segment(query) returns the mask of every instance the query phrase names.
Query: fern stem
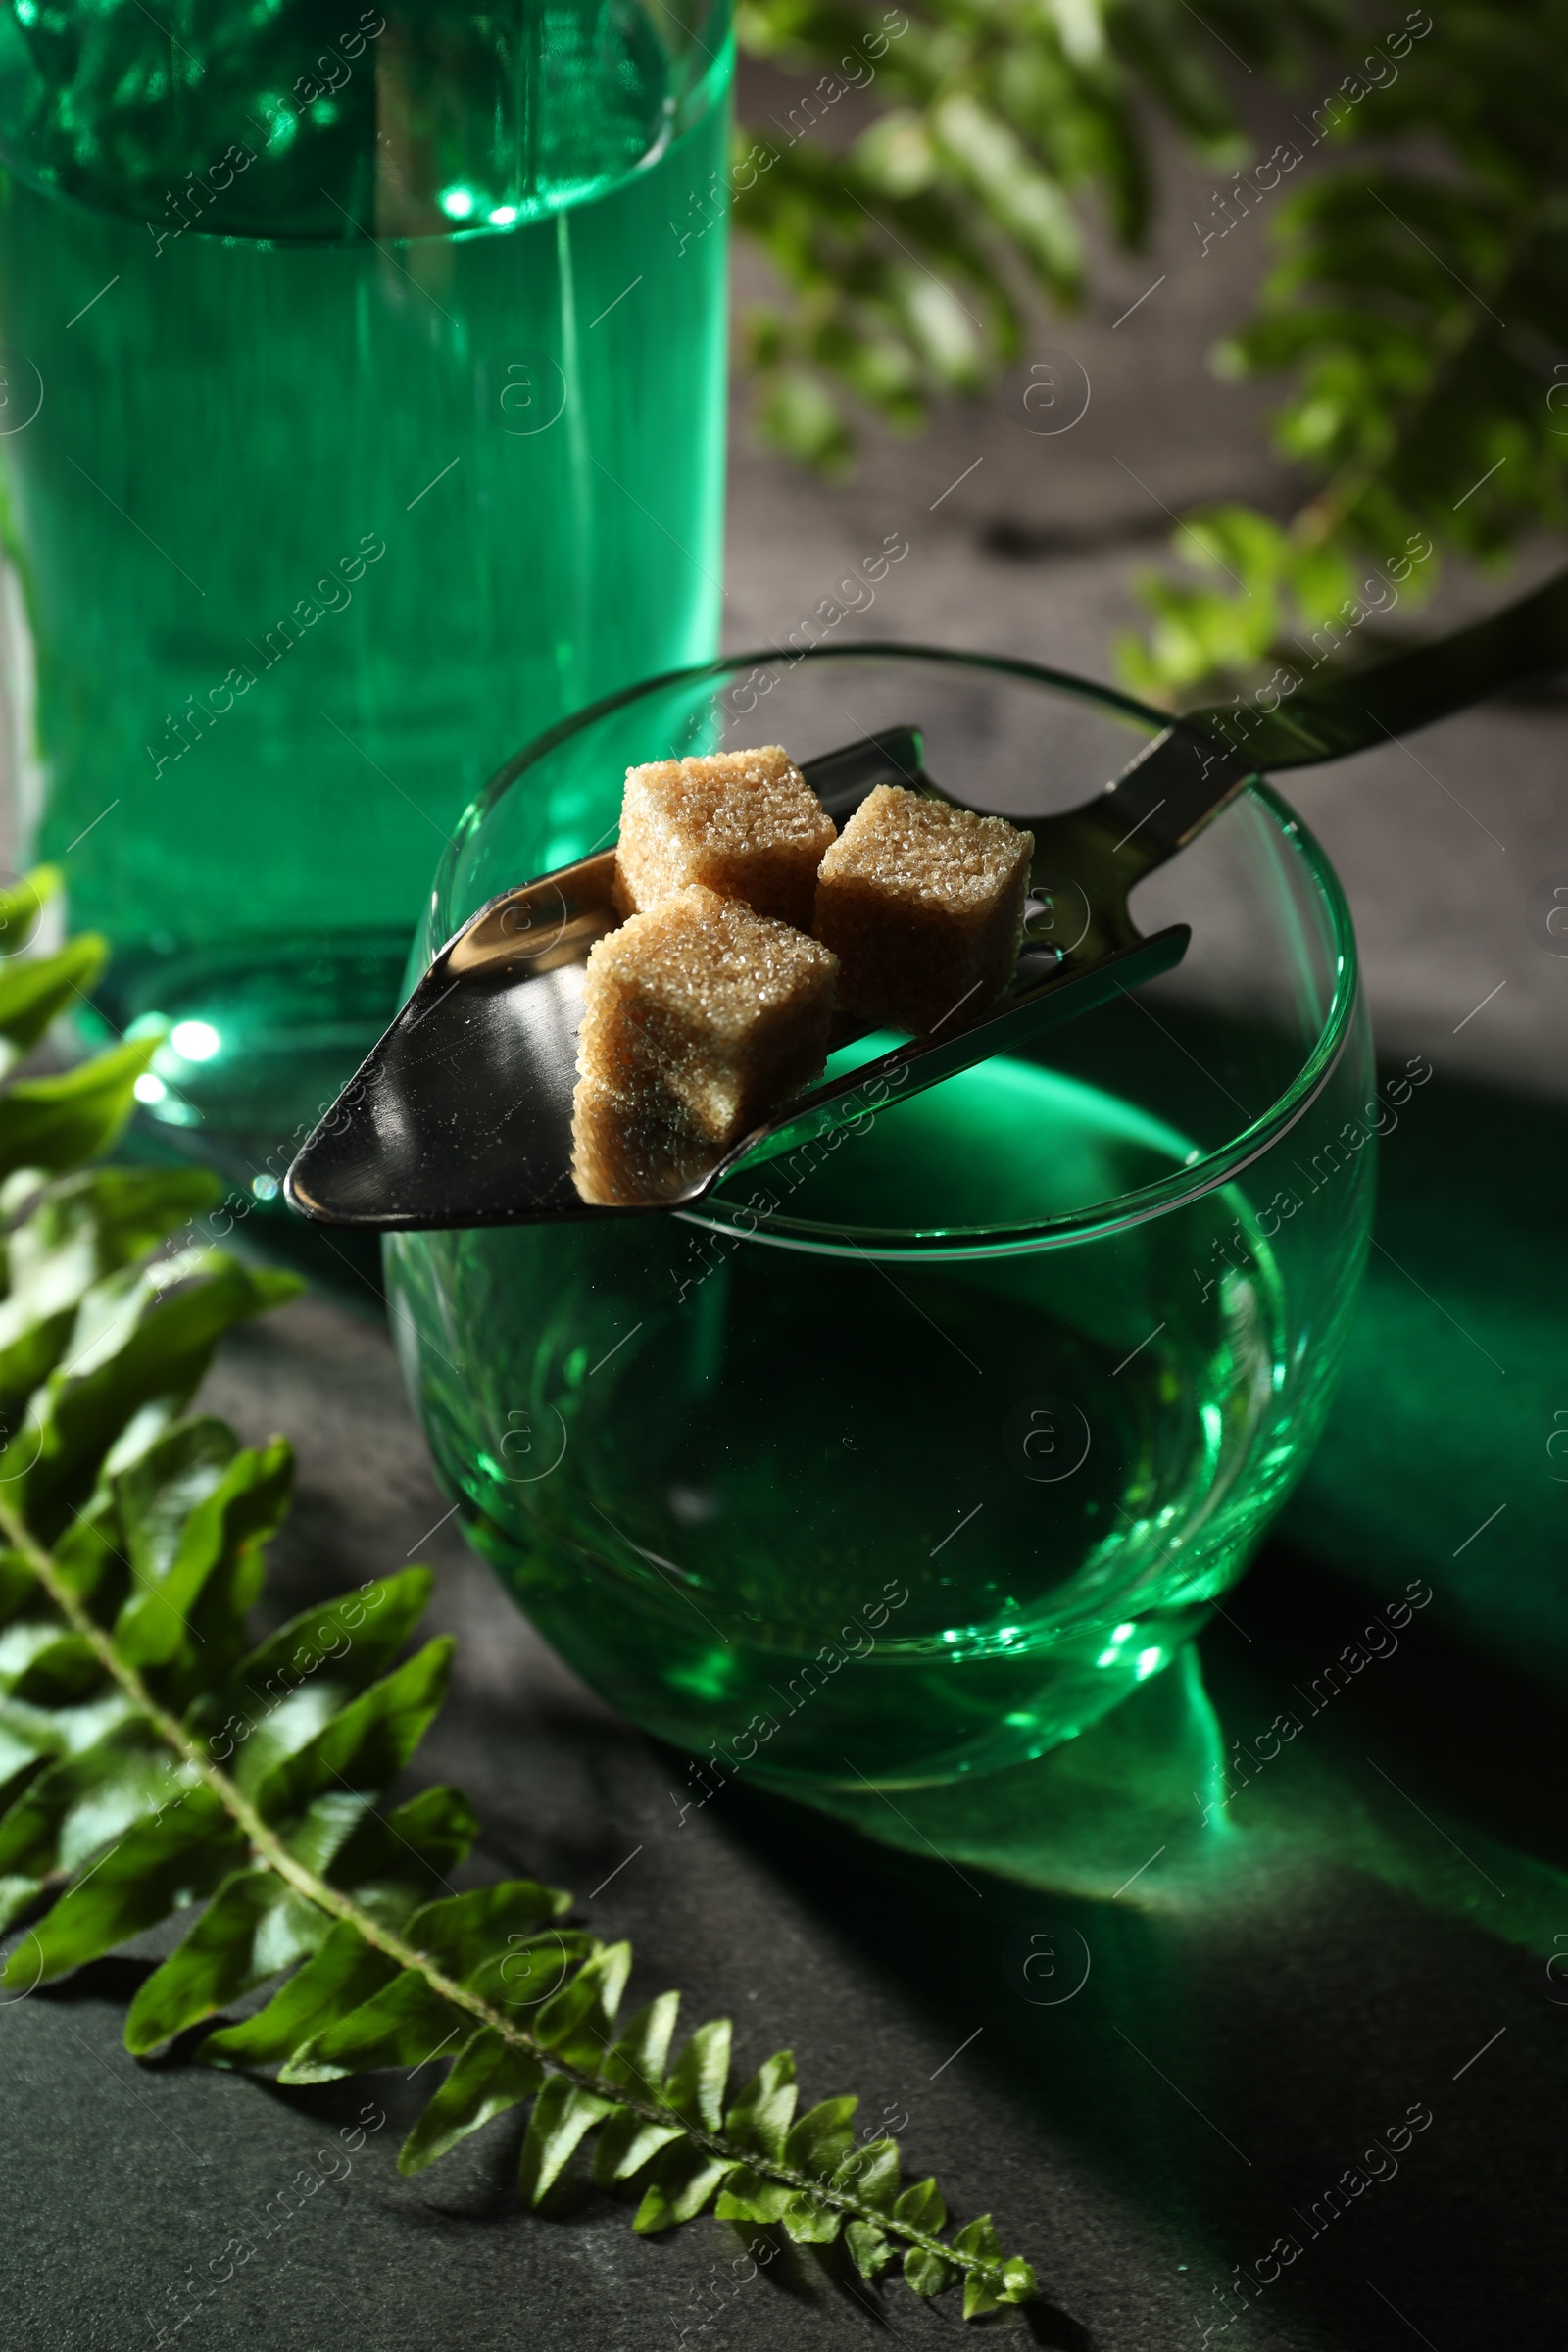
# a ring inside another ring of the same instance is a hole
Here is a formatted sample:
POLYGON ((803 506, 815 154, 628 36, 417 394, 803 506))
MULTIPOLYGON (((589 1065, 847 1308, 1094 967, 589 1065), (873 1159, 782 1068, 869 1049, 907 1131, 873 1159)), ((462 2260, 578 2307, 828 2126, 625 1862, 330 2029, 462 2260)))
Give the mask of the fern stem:
POLYGON ((315 1906, 353 1928, 365 1942, 423 1981, 434 1994, 577 2088, 630 2110, 647 2123, 674 2128, 712 2159, 741 2167, 810 2196, 965 2273, 1002 2284, 1003 2269, 777 2159, 732 2142, 684 2116, 652 2093, 646 2099, 560 2057, 489 2002, 445 1974, 431 1960, 293 1856, 233 1780, 218 1765, 173 1714, 164 1708, 73 1590, 50 1550, 36 1539, 13 1504, 0 1496, 0 1531, 32 1570, 53 1603, 162 1740, 216 1796, 247 1838, 256 1856, 315 1906))

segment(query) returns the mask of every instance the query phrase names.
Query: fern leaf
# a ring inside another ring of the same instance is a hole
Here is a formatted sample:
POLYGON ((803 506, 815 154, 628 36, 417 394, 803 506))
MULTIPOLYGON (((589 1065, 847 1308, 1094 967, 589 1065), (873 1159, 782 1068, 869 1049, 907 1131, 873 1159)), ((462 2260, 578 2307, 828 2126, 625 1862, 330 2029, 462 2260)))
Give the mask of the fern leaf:
POLYGON ((524 2202, 534 2206, 541 2202, 586 2132, 612 2111, 613 2102, 558 2075, 547 2078, 535 2100, 519 2162, 518 2190, 524 2202))
POLYGON ((239 2025, 222 2029, 205 2038, 197 2054, 205 2064, 251 2069, 286 2064, 296 2051, 303 2051, 331 2019, 360 2006, 398 1975, 398 1962, 368 1943, 353 1923, 336 1923, 314 1957, 292 1974, 263 2009, 239 2025))
POLYGON ((0 1172, 8 1176, 22 1167, 53 1172, 72 1168, 109 1148, 129 1116, 137 1078, 147 1069, 158 1041, 147 1038, 122 1045, 63 1074, 15 1082, 0 1102, 0 1172))
MULTIPOLYGON (((1116 241, 1135 248, 1147 236, 1154 178, 1150 117, 1161 116, 1210 164, 1241 165, 1247 145, 1208 16, 1154 0, 1088 0, 1071 8, 976 6, 973 0, 935 0, 876 19, 827 0, 743 0, 736 17, 741 48, 803 77, 761 122, 738 127, 731 177, 734 228, 763 251, 786 297, 744 321, 743 348, 762 436, 824 472, 842 471, 855 452, 854 409, 866 407, 899 430, 919 426, 939 397, 981 390, 1019 350, 1041 296, 1069 309, 1084 291, 1085 209, 1098 206, 1116 241), (850 86, 861 127, 846 149, 825 124, 850 86)), ((1247 66, 1288 78, 1305 58, 1354 29, 1338 0, 1228 8, 1222 43, 1247 66)))
POLYGON ((935 2180, 928 2179, 903 2191, 896 2199, 893 2208, 894 2218, 933 2234, 939 2232, 946 2226, 947 2214, 945 2201, 935 2180))
POLYGON ((352 2073, 390 2066, 416 2071, 449 2048, 462 2032, 465 2020, 437 1993, 423 1974, 401 1969, 368 2000, 323 2027, 288 2059, 279 2072, 280 2082, 301 2084, 328 2081, 352 2073))
POLYGON ((631 2226, 638 2234, 653 2235, 695 2218, 706 2206, 733 2167, 733 2158, 713 2155, 684 2136, 665 2147, 655 2161, 652 2176, 631 2226))
POLYGON ((11 956, 26 947, 33 938, 42 909, 59 891, 62 879, 60 867, 49 864, 33 868, 13 887, 0 891, 0 956, 11 956))
POLYGON ((852 2221, 845 2228, 845 2241, 857 2268, 863 2278, 873 2281, 895 2258, 896 2250, 881 2228, 875 2222, 852 2221))
POLYGON ((132 1587, 115 1622, 114 1637, 122 1654, 139 1667, 166 1669, 155 1685, 168 1699, 184 1695, 194 1677, 211 1677, 243 1651, 245 1614, 256 1598, 262 1570, 260 1545, 276 1530, 287 1510, 292 1483, 292 1454, 280 1440, 264 1449, 239 1449, 223 1424, 206 1419, 175 1425, 111 1484, 132 1587))
POLYGON ((662 1994, 639 2011, 607 2053, 600 2073, 607 2082, 653 2098, 657 2097, 657 2086, 662 2081, 681 1998, 673 1991, 662 1994))
POLYGON ((93 935, 79 935, 54 955, 10 961, 0 968, 0 1037, 13 1050, 4 1066, 37 1043, 58 1014, 69 1009, 72 997, 85 998, 100 975, 107 959, 107 942, 93 935))
POLYGON ((860 2201, 880 2213, 892 2214, 900 2189, 901 2160, 897 2143, 889 2137, 867 2143, 845 2159, 833 2177, 832 2186, 855 2191, 860 2201))
POLYGON ((793 2054, 786 2051, 770 2057, 742 2090, 724 2117, 725 2135, 736 2145, 775 2159, 784 2159, 798 2094, 793 2054))
POLYGON ((255 1802, 263 1820, 275 1824, 299 1816, 312 1799, 344 1787, 379 1791, 408 1762, 439 1709, 450 1676, 453 1642, 448 1636, 430 1642, 411 1659, 366 1690, 293 1753, 274 1765, 255 1785, 255 1802))
POLYGON ((432 1581, 428 1570, 416 1567, 369 1584, 328 1605, 302 1612, 240 1660, 219 1685, 199 1693, 185 1718, 192 1733, 204 1738, 214 1762, 232 1765, 237 1782, 249 1790, 279 1761, 289 1756, 373 1681, 387 1672, 428 1604, 432 1581))
MULTIPOLYGON (((126 2047, 142 2056, 193 2034, 199 2061, 304 2084, 393 2066, 429 2091, 398 2161, 414 2174, 507 2110, 531 2102, 517 2178, 524 2203, 544 2200, 578 2148, 593 2139, 595 2179, 638 2196, 632 2228, 647 2236, 685 2223, 709 2207, 823 2245, 847 2230, 852 2257, 869 2278, 902 2255, 914 2291, 931 2295, 961 2275, 975 2313, 1033 2291, 1027 2265, 1004 2259, 988 2222, 945 2240, 946 2210, 933 2181, 902 2191, 896 2143, 853 2144, 854 2098, 830 2097, 797 2116, 794 2059, 772 2055, 731 2098, 729 2021, 702 2023, 671 2060, 679 1995, 665 1991, 619 2024, 633 1955, 569 1922, 570 1895, 525 1877, 452 1890, 479 1826, 461 1791, 433 1787, 387 1811, 387 1789, 414 1758, 448 1686, 452 1644, 442 1638, 409 1651, 431 1590, 424 1569, 372 1580, 247 1647, 245 1621, 263 1587, 265 1545, 288 1508, 292 1459, 283 1441, 245 1449, 220 1421, 183 1413, 222 1331, 290 1295, 296 1286, 196 1246, 142 1262, 212 1199, 204 1179, 69 1166, 124 1113, 130 1058, 112 1053, 61 1083, 22 1080, 0 1095, 0 1135, 49 1144, 0 1190, 0 1392, 10 1404, 0 1480, 0 1926, 29 1922, 0 1973, 0 1991, 29 1991, 185 1910, 184 1936, 140 1986, 125 2021, 126 2047), (222 2012, 260 1992, 254 2015, 224 2022, 222 2012)), ((24 1042, 77 957, 31 975, 25 955, 0 964, 0 1041, 24 1042)), ((0 957, 26 909, 0 893, 0 957)))
POLYGON ((509 2046, 493 2029, 480 2028, 462 2043, 448 2075, 404 2143, 398 2158, 399 2170, 409 2176, 423 2169, 484 2124, 538 2091, 546 2080, 543 2065, 529 2053, 509 2046))
POLYGON ((836 2239, 846 2218, 843 2209, 808 2192, 803 2192, 790 2199, 784 2208, 781 2218, 784 2230, 795 2243, 827 2244, 836 2239))
POLYGON ((244 1838, 218 1798, 200 1788, 185 1791, 162 1817, 133 1823, 100 1860, 77 1879, 34 1929, 9 1967, 16 1970, 11 1982, 47 1982, 107 1953, 132 1936, 160 1923, 176 1909, 213 1892, 243 1853, 244 1838))
POLYGON ((713 2021, 699 2029, 685 2046, 665 2085, 665 2101, 675 2113, 708 2130, 717 2132, 722 2122, 724 2089, 729 2070, 732 2029, 728 2019, 713 2021))
MULTIPOLYGON (((685 2136, 679 2123, 655 2123, 623 2106, 615 2106, 595 2142, 594 2177, 599 2185, 607 2187, 632 2180, 661 2151, 685 2136)), ((722 2198, 717 2209, 723 2219, 722 2198)))
POLYGON ((127 2015, 124 2042, 133 2055, 146 2055, 285 1968, 292 1966, 318 1949, 331 1924, 326 1915, 265 1868, 249 1868, 226 1878, 179 1947, 137 1990, 127 2015))
POLYGON ((790 2182, 767 2179, 749 2165, 741 2165, 728 2172, 713 2210, 718 2219, 769 2223, 780 2222, 801 2193, 790 2182))
POLYGON ((903 2267, 905 2280, 916 2295, 928 2298, 940 2295, 952 2284, 956 2274, 952 2266, 942 2256, 923 2246, 911 2246, 905 2254, 903 2267))
POLYGON ((858 2102, 855 2097, 838 2097, 820 2103, 803 2115, 788 2132, 784 2151, 785 2161, 798 2171, 826 2181, 849 2155, 854 2144, 850 2125, 858 2102))

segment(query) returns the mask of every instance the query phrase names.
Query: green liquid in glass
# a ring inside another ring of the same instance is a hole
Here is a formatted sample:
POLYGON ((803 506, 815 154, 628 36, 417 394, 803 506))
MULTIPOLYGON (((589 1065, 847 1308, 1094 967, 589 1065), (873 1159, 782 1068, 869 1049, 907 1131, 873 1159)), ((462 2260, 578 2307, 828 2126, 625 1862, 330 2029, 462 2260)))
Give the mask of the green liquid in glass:
MULTIPOLYGON (((305 109, 281 97, 321 49, 322 12, 290 7, 246 34, 246 12, 193 8, 184 50, 222 66, 171 96, 145 11, 82 11, 80 52, 65 93, 0 91, 0 142, 17 172, 0 185, 0 442, 6 545, 21 584, 25 633, 12 611, 12 678, 36 645, 35 848, 66 860, 73 920, 106 929, 117 951, 102 1005, 119 1026, 157 1014, 177 1026, 159 1059, 155 1116, 263 1145, 316 1114, 390 1016, 410 938, 442 844, 473 792, 515 746, 602 692, 711 653, 718 624, 724 384, 723 164, 730 56, 719 24, 713 61, 679 99, 642 10, 557 2, 551 8, 403 10, 348 61, 342 89, 305 109), (134 89, 109 36, 140 24, 153 58, 134 89), (255 160, 217 193, 215 160, 247 140, 255 160)), ((21 72, 8 10, 0 67, 21 72)))
MULTIPOLYGON (((651 1731, 776 1779, 919 1783, 1037 1753, 1095 1718, 1166 1660, 1241 1562, 1315 1435, 1318 1412, 1283 1402, 1286 1307, 1275 1260, 1233 1186, 1168 1215, 1066 1249, 963 1257, 782 1249, 685 1219, 558 1230, 394 1238, 388 1267, 406 1337, 428 1336, 418 1366, 428 1432, 447 1480, 468 1502, 468 1531, 542 1631, 594 1687, 651 1731)), ((871 1226, 945 1232, 1064 1213, 1159 1180, 1192 1156, 1185 1138, 1111 1096, 1026 1062, 992 1061, 881 1117, 787 1199, 786 1212, 870 1237, 871 1226)))

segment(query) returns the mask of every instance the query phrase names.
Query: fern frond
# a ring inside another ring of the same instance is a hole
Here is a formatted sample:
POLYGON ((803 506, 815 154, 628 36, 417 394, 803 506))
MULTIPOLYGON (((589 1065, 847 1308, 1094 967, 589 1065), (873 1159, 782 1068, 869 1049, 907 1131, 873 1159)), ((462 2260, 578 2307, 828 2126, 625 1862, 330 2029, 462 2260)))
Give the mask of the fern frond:
MULTIPOLYGON (((570 1895, 525 1878, 451 1891, 479 1827, 462 1792, 437 1786, 388 1809, 388 1794, 439 1712, 451 1671, 450 1640, 413 1648, 432 1582, 421 1567, 371 1580, 252 1643, 245 1623, 264 1587, 264 1547, 288 1508, 292 1457, 284 1441, 244 1448, 221 1422, 186 1411, 221 1332, 294 1293, 293 1278, 247 1268, 194 1240, 191 1220, 217 1189, 188 1174, 74 1167, 119 1131, 148 1049, 115 1049, 58 1079, 19 1079, 0 1098, 0 1209, 6 1216, 0 1352, 0 1925, 21 1931, 0 1973, 0 1991, 33 1991, 184 1910, 195 1914, 180 1943, 141 1984, 126 2017, 126 2048, 145 2056, 191 2035, 199 2062, 307 2084, 386 2067, 430 2068, 431 2093, 399 2157, 416 2174, 506 2110, 528 2105, 517 2191, 538 2206, 588 2141, 599 2185, 637 2197, 633 2230, 653 2235, 704 2212, 778 2224, 798 2243, 845 2242, 867 2278, 902 2256, 907 2284, 928 2296, 962 2278, 970 2317, 1034 2293, 1033 2273, 978 2220, 952 2236, 935 2183, 905 2186, 894 2141, 855 2145, 852 2096, 827 2099, 797 2118, 793 2059, 780 2052, 733 2090, 729 2021, 702 2023, 676 2050, 678 1994, 665 1991, 623 2020, 632 1952, 572 1923, 570 1895), (235 2023, 222 2014, 264 1986, 270 1997, 235 2023)), ((0 1038, 22 1054, 89 962, 70 948, 33 963, 0 962, 0 1038)))
POLYGON ((1084 207, 1098 208, 1116 242, 1133 249, 1145 242, 1153 207, 1154 174, 1149 116, 1160 114, 1200 156, 1229 169, 1247 154, 1224 54, 1284 78, 1345 32, 1348 19, 1337 0, 1224 0, 1197 15, 1174 0, 918 0, 909 9, 828 0, 741 0, 736 20, 741 48, 801 78, 779 112, 738 128, 731 173, 734 226, 770 261, 787 296, 747 318, 744 348, 763 438, 829 472, 853 455, 857 407, 903 430, 920 424, 937 399, 984 389, 1020 350, 1041 298, 1061 311, 1078 307, 1087 282, 1084 207), (869 108, 872 119, 849 140, 834 125, 869 108))
MULTIPOLYGON (((1330 150, 1348 158, 1275 200, 1276 262, 1253 318, 1214 353, 1221 374, 1287 377, 1289 390, 1274 421, 1277 446, 1303 473, 1301 504, 1284 530, 1255 515, 1252 544, 1235 543, 1221 578, 1145 581, 1153 631, 1119 648, 1122 675, 1145 691, 1180 699, 1256 682, 1259 664, 1288 664, 1301 678, 1329 657, 1351 664, 1359 651, 1357 607, 1383 612, 1430 592, 1444 558, 1496 564, 1533 528, 1568 525, 1568 365, 1557 356, 1568 284, 1568 171, 1558 127, 1568 96, 1568 9, 1562 0, 1529 0, 1503 13, 1464 0, 1434 15, 1414 9, 1387 55, 1362 61, 1381 87, 1348 74, 1330 150), (1344 577, 1337 601, 1321 596, 1325 556, 1344 577)), ((1201 546, 1184 528, 1171 553, 1202 564, 1201 546)))

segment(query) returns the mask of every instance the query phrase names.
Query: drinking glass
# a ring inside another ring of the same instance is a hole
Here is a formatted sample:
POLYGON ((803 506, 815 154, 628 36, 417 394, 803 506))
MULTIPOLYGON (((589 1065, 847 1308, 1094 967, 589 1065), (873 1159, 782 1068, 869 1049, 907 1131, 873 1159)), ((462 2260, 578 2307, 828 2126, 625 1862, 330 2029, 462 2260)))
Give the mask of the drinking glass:
POLYGON ((514 745, 620 684, 714 651, 719 602, 724 382, 728 0, 337 0, 242 7, 234 0, 90 0, 67 10, 0 0, 0 617, 5 743, 16 792, 10 856, 63 858, 74 921, 107 931, 116 956, 97 1003, 106 1025, 170 1033, 142 1089, 148 1117, 206 1156, 256 1162, 336 1091, 389 1017, 435 856, 483 779, 514 745))
MULTIPOLYGON (((1305 1462, 1328 1407, 1367 1242, 1376 1129, 1392 1116, 1375 1094, 1349 914, 1325 855, 1277 793, 1254 781, 1188 850, 1138 887, 1132 908, 1145 929, 1191 922, 1188 957, 1169 975, 807 1150, 740 1169, 695 1210, 573 1224, 389 1236, 385 1263, 400 1348, 440 1474, 470 1539, 564 1658, 635 1722, 705 1759, 693 1775, 744 1771, 798 1789, 936 1783, 1027 1758, 1077 1733, 1175 1655, 1234 1581, 1305 1462)), ((934 780, 1002 813, 1049 812, 1082 800, 1163 722, 1127 699, 1031 664, 901 647, 725 662, 653 682, 557 729, 511 761, 466 819, 441 864, 416 967, 496 891, 583 854, 612 835, 627 763, 779 739, 801 760, 898 723, 918 724, 934 780)), ((1073 885, 1037 879, 1031 933, 1070 950, 1087 914, 1073 885)))

